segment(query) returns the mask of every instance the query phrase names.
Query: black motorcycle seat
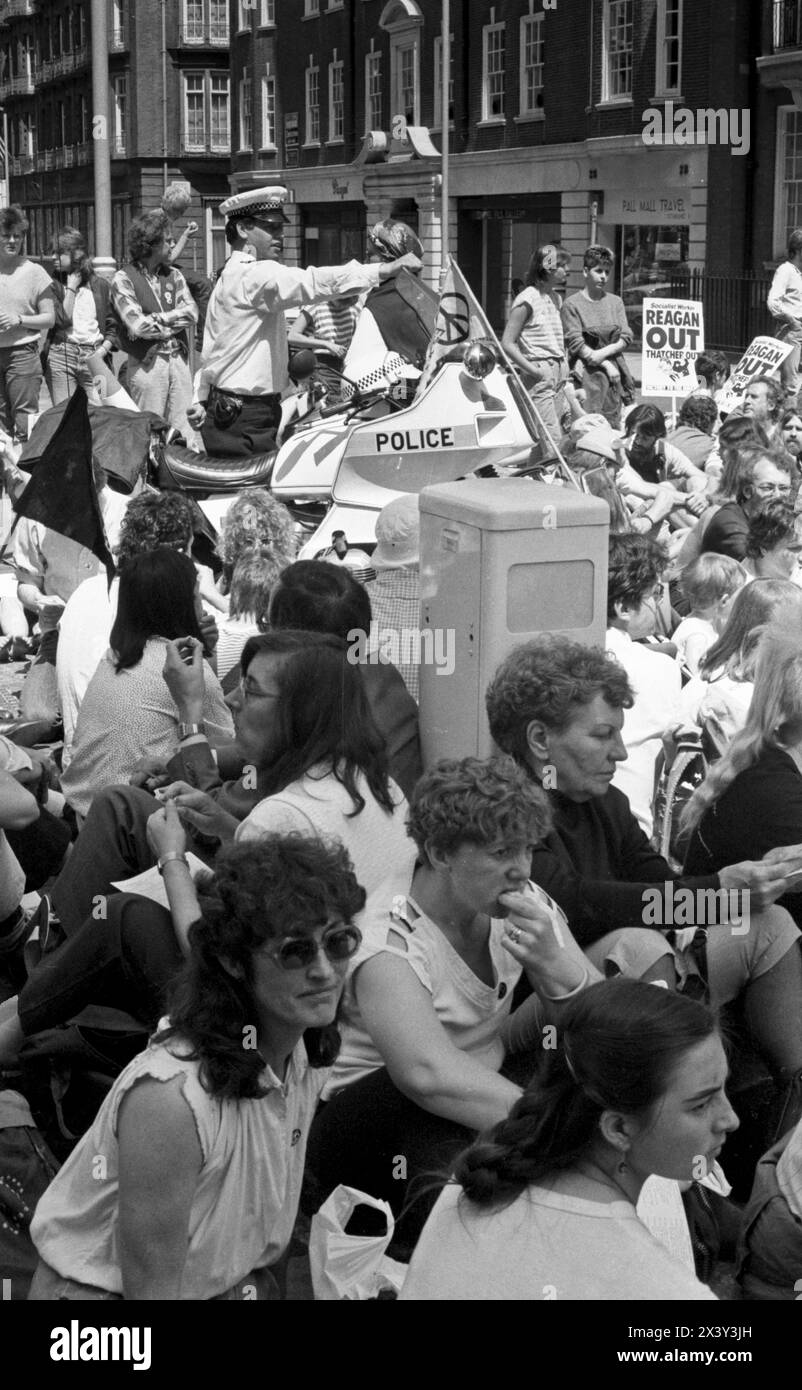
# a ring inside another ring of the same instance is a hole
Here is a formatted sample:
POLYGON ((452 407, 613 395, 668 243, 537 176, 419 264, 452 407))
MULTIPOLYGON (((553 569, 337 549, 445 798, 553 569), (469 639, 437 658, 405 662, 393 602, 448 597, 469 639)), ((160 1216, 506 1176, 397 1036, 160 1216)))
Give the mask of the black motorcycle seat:
POLYGON ((171 444, 166 446, 159 462, 159 485, 164 486, 177 485, 195 491, 205 491, 218 493, 238 492, 245 486, 268 486, 275 458, 275 452, 250 456, 224 457, 195 452, 185 447, 171 444))

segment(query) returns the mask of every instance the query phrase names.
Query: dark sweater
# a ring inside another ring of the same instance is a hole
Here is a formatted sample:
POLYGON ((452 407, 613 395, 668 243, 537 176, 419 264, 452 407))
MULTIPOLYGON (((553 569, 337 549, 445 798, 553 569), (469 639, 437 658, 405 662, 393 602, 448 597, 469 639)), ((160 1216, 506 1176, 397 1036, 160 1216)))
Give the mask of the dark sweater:
POLYGON ((745 559, 749 527, 747 518, 740 505, 734 501, 723 504, 704 529, 704 550, 729 556, 738 560, 745 559))
MULTIPOLYGON (((565 912, 577 940, 584 948, 619 927, 644 926, 644 890, 651 884, 673 881, 679 886, 692 889, 719 888, 717 874, 693 878, 678 876, 664 859, 655 852, 630 809, 627 797, 612 786, 605 795, 578 804, 555 792, 549 793, 554 825, 544 844, 533 852, 531 878, 553 897, 565 912)), ((726 863, 736 862, 731 856, 726 863)))
MULTIPOLYGON (((753 765, 738 774, 698 824, 693 833, 686 858, 685 868, 688 873, 713 873, 726 865, 749 859, 760 860, 770 849, 802 843, 802 776, 792 758, 781 749, 767 749, 753 765)), ((802 894, 790 894, 778 901, 789 910, 798 925, 802 925, 802 894)))

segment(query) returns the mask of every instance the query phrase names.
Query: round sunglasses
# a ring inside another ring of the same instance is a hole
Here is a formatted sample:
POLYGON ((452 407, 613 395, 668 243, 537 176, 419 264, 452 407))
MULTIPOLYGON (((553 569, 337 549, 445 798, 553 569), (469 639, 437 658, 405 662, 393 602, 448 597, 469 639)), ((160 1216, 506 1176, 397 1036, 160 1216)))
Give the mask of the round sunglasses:
POLYGON ((296 937, 287 939, 277 949, 268 951, 272 958, 285 970, 295 970, 308 968, 316 959, 321 947, 330 961, 341 962, 353 956, 358 949, 362 939, 361 932, 353 925, 339 927, 334 927, 325 932, 320 942, 311 937, 296 937))

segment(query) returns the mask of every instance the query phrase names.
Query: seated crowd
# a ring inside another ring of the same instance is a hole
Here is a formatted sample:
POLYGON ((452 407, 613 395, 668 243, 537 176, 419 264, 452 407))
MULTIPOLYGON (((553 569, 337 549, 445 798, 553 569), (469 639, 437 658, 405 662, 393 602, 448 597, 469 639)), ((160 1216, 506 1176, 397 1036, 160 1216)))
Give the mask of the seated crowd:
MULTIPOLYGON (((66 732, 60 783, 69 818, 47 792, 56 769, 8 741, 0 750, 0 1067, 9 1086, 33 1040, 91 1008, 123 1013, 142 1036, 39 1202, 29 1230, 38 1256, 32 1299, 276 1299, 299 1212, 310 1217, 340 1183, 389 1201, 396 1222, 389 1254, 410 1264, 401 1299, 710 1299, 716 1258, 736 1260, 741 1297, 792 1299, 802 1259, 802 603, 793 491, 797 467, 765 389, 745 432, 714 427, 706 394, 688 400, 671 439, 653 406, 635 408, 619 441, 604 421, 579 434, 574 467, 614 503, 604 649, 545 634, 511 649, 485 691, 494 755, 421 763, 416 670, 354 656, 354 634, 376 635, 371 593, 342 564, 295 561, 290 515, 265 492, 243 493, 225 517, 220 580, 191 559, 193 516, 178 494, 137 493, 121 521, 115 581, 91 574, 65 599, 50 651, 66 732), (687 1243, 666 1245, 653 1215, 655 1191, 677 1203, 687 1243), (679 746, 695 748, 692 780, 672 776, 679 746), (703 1188, 716 1219, 689 1240, 703 1188), (92 1180, 95 1155, 104 1155, 106 1182, 92 1180)), ((419 562, 414 516, 396 506, 381 529, 379 598, 395 591, 413 614, 419 562)))

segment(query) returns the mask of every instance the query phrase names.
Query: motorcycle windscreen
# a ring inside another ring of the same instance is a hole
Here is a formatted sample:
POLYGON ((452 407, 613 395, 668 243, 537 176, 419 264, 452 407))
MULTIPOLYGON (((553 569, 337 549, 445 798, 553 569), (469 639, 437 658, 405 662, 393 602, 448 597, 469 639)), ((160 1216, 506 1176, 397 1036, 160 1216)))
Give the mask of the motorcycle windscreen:
POLYGON ((418 369, 422 367, 434 328, 438 302, 438 295, 406 270, 369 293, 361 313, 343 367, 344 374, 364 391, 380 384, 386 377, 388 371, 398 371, 408 364, 418 369))

